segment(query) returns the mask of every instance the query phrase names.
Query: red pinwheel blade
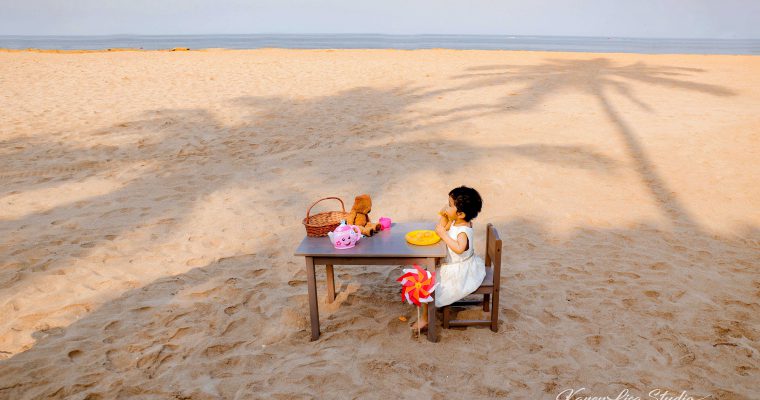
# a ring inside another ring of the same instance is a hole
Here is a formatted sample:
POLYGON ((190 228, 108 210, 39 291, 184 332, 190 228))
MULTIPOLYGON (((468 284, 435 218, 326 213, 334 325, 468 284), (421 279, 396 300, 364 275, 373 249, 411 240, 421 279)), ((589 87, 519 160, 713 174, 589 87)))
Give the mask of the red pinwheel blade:
POLYGON ((414 264, 414 271, 407 269, 407 272, 397 279, 397 282, 402 282, 402 288, 401 293, 402 301, 406 301, 419 307, 421 303, 420 299, 429 299, 435 284, 434 272, 427 271, 423 269, 418 265, 414 264))

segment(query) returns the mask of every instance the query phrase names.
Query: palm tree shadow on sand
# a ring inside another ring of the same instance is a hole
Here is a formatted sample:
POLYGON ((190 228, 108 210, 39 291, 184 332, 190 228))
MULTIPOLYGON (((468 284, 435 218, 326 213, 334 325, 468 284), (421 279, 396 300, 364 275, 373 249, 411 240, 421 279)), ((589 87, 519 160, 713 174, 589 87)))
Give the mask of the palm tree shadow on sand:
POLYGON ((650 193, 663 214, 672 224, 698 228, 697 223, 659 173, 641 143, 631 125, 611 100, 610 95, 615 92, 645 111, 654 112, 653 107, 637 96, 630 83, 637 82, 678 90, 684 90, 714 96, 734 96, 735 92, 721 86, 695 82, 685 79, 705 70, 694 68, 649 65, 642 62, 619 66, 606 58, 595 58, 588 60, 572 60, 550 59, 539 65, 493 65, 468 68, 469 73, 452 77, 466 82, 453 88, 435 91, 429 95, 480 89, 486 87, 519 84, 523 86, 510 95, 504 96, 497 105, 469 107, 450 110, 441 114, 455 115, 443 121, 448 122, 464 118, 471 118, 508 112, 518 112, 536 107, 548 97, 567 89, 588 94, 595 98, 624 144, 642 183, 650 193))

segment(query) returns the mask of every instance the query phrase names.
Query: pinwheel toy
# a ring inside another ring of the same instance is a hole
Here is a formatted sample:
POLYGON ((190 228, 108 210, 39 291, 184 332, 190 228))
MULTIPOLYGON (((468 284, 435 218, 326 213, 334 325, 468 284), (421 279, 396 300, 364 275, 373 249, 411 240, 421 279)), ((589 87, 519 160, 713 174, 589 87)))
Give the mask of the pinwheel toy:
MULTIPOLYGON (((401 290, 402 301, 406 301, 417 306, 418 322, 420 317, 419 313, 421 304, 433 301, 432 293, 435 289, 436 285, 435 280, 435 273, 424 270, 415 264, 413 269, 403 269, 404 274, 396 280, 402 284, 402 292, 401 290)), ((419 335, 419 327, 418 329, 418 337, 419 335)))

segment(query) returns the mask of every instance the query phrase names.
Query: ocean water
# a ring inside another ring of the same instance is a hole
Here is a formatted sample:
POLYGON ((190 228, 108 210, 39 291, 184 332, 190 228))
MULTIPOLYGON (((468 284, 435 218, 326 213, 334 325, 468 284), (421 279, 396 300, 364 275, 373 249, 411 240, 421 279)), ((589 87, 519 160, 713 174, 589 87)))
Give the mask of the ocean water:
POLYGON ((435 48, 458 49, 559 51, 582 52, 667 53, 692 54, 743 54, 760 55, 760 39, 664 39, 535 36, 481 35, 392 35, 370 34, 253 34, 249 35, 124 35, 102 36, 0 36, 0 48, 21 49, 32 48, 70 50, 78 49, 97 50, 116 48, 167 49, 178 47, 186 47, 192 49, 217 48, 242 49, 271 48, 315 49, 426 49, 435 48))

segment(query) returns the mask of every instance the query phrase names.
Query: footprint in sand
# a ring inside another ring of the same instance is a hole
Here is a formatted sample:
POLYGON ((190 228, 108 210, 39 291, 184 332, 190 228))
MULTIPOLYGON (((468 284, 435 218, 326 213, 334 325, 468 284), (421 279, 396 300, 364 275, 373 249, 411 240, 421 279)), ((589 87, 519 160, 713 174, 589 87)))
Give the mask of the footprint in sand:
POLYGON ((248 278, 255 278, 260 276, 266 272, 266 270, 264 269, 259 269, 257 270, 251 271, 246 274, 248 278))
POLYGON ((189 327, 182 327, 177 329, 173 335, 169 338, 169 341, 179 339, 185 336, 191 332, 191 328, 189 327))
POLYGON ((683 366, 693 363, 696 358, 695 354, 691 351, 687 345, 679 341, 676 337, 665 334, 659 334, 654 339, 650 341, 655 350, 667 359, 667 365, 674 365, 683 366))
POLYGON ((310 324, 308 315, 304 311, 291 308, 287 308, 282 311, 280 321, 283 325, 292 328, 299 330, 305 330, 310 324))
POLYGON ((82 351, 77 349, 78 350, 73 350, 68 353, 68 356, 71 361, 75 361, 75 360, 83 355, 83 353, 82 351))
POLYGON ((662 271, 665 270, 670 269, 670 265, 668 263, 664 262, 657 262, 655 263, 650 265, 650 269, 658 271, 662 271))
POLYGON ((739 375, 744 376, 757 375, 758 373, 758 368, 753 367, 748 365, 740 365, 735 368, 736 371, 739 375))
POLYGON ((111 331, 120 327, 120 321, 115 320, 110 322, 102 329, 105 331, 111 331))
POLYGON ((740 321, 721 321, 718 323, 713 325, 714 332, 720 339, 717 341, 724 342, 731 342, 731 339, 737 339, 746 338, 753 342, 760 340, 760 332, 757 330, 752 328, 750 325, 740 321))
POLYGON ((614 364, 618 367, 622 367, 626 366, 630 363, 630 359, 624 354, 611 349, 608 349, 603 356, 614 364))
POLYGON ((185 264, 190 267, 197 267, 205 264, 206 262, 206 258, 204 257, 200 257, 198 258, 194 258, 187 260, 185 264))
POLYGON ((107 218, 112 216, 116 214, 125 214, 133 210, 133 208, 132 208, 126 207, 128 208, 123 208, 106 212, 101 215, 100 218, 107 218))
POLYGON ((622 301, 625 306, 625 307, 629 308, 633 307, 637 304, 637 300, 635 299, 629 298, 625 298, 627 299, 623 299, 622 301))
POLYGON ((659 292, 651 290, 646 290, 648 291, 644 291, 644 293, 647 297, 655 299, 659 298, 660 294, 659 292))
POLYGON ((544 310, 542 314, 539 318, 540 321, 545 325, 553 325, 560 321, 560 318, 548 311, 544 310))
POLYGON ((600 346, 603 341, 603 336, 599 335, 592 335, 586 337, 585 340, 588 345, 592 347, 596 350, 598 351, 598 350, 600 346))
POLYGON ((251 330, 247 323, 247 318, 240 318, 233 321, 228 324, 222 332, 220 336, 225 336, 234 331, 237 330, 241 333, 247 337, 250 337, 252 334, 251 330))
POLYGON ((244 343, 243 341, 226 344, 213 345, 206 348, 203 353, 205 356, 211 358, 220 356, 234 349, 244 343))
POLYGON ((119 371, 123 371, 132 368, 133 359, 128 353, 121 350, 108 350, 106 353, 106 369, 111 370, 119 371))
POLYGON ((581 323, 587 323, 590 321, 586 318, 578 315, 574 315, 570 314, 572 315, 568 315, 568 319, 569 318, 574 321, 581 323))

